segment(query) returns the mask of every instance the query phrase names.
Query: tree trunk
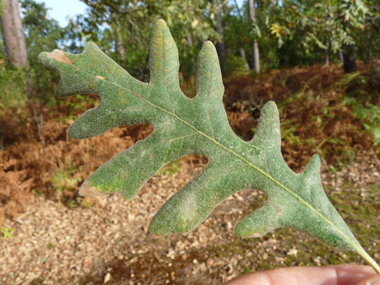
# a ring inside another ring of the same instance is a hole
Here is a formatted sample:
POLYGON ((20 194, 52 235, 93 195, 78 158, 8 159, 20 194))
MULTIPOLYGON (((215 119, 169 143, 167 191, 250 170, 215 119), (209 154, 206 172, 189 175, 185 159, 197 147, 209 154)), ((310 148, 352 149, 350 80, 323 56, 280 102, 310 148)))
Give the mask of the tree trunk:
POLYGON ((248 73, 250 72, 250 68, 247 60, 246 57, 244 48, 240 48, 239 50, 241 58, 243 59, 244 64, 245 68, 248 73))
POLYGON ((260 71, 260 67, 259 50, 257 41, 256 37, 257 35, 256 28, 255 9, 254 4, 254 0, 248 0, 249 16, 251 21, 253 33, 254 35, 253 52, 252 59, 252 67, 253 65, 257 73, 261 72, 260 71))
POLYGON ((1 14, 1 25, 5 48, 8 58, 9 64, 15 67, 28 67, 28 60, 24 34, 23 32, 19 6, 18 0, 3 0, 2 3, 3 10, 1 14))
POLYGON ((327 37, 325 43, 326 48, 325 53, 325 66, 327 66, 328 68, 329 64, 329 41, 327 37))
POLYGON ((339 48, 339 54, 338 52, 339 58, 339 60, 342 62, 344 62, 343 55, 342 47, 339 48))
POLYGON ((256 72, 259 73, 260 73, 260 67, 259 50, 257 40, 254 40, 253 49, 253 53, 254 67, 256 72))
MULTIPOLYGON (((250 72, 250 68, 246 57, 245 51, 243 47, 242 46, 239 50, 240 56, 242 57, 246 71, 249 73, 250 72)), ((244 25, 243 17, 240 9, 238 5, 237 0, 234 0, 236 8, 237 8, 239 17, 240 17, 242 25, 243 23, 244 25)))
POLYGON ((215 16, 216 23, 215 30, 220 36, 221 41, 216 44, 216 48, 218 53, 220 57, 226 59, 228 56, 228 54, 226 46, 224 40, 224 35, 222 23, 222 18, 221 9, 218 5, 217 10, 215 16))
MULTIPOLYGON (((188 44, 190 48, 191 50, 193 46, 193 41, 190 33, 189 34, 188 32, 187 37, 188 44)), ((195 62, 194 57, 191 57, 191 72, 195 72, 196 70, 196 66, 195 62)))
POLYGON ((357 71, 356 59, 355 54, 355 50, 354 45, 344 45, 343 48, 343 65, 345 73, 352 73, 357 71))
MULTIPOLYGON (((43 137, 43 128, 36 118, 36 113, 32 96, 33 94, 33 87, 28 69, 29 66, 28 57, 25 39, 18 0, 2 0, 1 2, 3 10, 1 12, 1 19, 0 19, 3 38, 9 64, 14 67, 19 68, 24 68, 25 74, 25 81, 24 79, 26 93, 29 104, 29 109, 31 116, 35 118, 36 124, 40 131, 43 137)), ((42 109, 40 115, 41 121, 43 121, 42 109)))
MULTIPOLYGON (((17 68, 26 68, 29 66, 26 46, 19 6, 18 0, 2 0, 1 4, 2 4, 3 11, 1 11, 1 25, 5 48, 8 58, 9 64, 17 68)), ((26 70, 25 88, 28 100, 32 100, 31 99, 33 92, 33 87, 30 78, 29 74, 26 70)))
MULTIPOLYGON (((228 51, 225 44, 224 39, 224 35, 222 23, 222 13, 221 9, 219 5, 219 1, 216 1, 216 6, 217 4, 215 16, 216 24, 217 25, 213 28, 219 34, 220 38, 220 42, 216 43, 216 45, 215 45, 220 61, 223 73, 227 77, 229 76, 229 72, 228 67, 226 63, 228 58, 228 51)), ((210 3, 214 3, 214 0, 209 0, 210 3)))
POLYGON ((116 51, 118 55, 119 59, 122 63, 125 63, 126 53, 123 44, 122 36, 121 31, 121 26, 117 16, 116 13, 112 13, 111 16, 114 23, 114 32, 116 45, 116 51))
POLYGON ((215 16, 216 22, 215 30, 220 36, 221 41, 216 44, 216 48, 218 53, 221 57, 225 58, 229 55, 228 54, 224 40, 224 34, 223 30, 222 21, 221 10, 219 6, 217 9, 217 11, 215 16))

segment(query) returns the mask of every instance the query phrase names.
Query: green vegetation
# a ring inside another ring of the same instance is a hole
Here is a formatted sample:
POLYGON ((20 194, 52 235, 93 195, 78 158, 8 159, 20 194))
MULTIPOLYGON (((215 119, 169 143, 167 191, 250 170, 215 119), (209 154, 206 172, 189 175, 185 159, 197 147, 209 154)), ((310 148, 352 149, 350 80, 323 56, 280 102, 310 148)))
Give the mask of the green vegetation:
POLYGON ((373 142, 374 146, 380 145, 380 106, 377 106, 370 103, 366 103, 365 105, 362 105, 353 98, 347 98, 347 105, 351 105, 355 108, 353 108, 355 116, 363 121, 363 124, 366 129, 371 132, 373 138, 373 142))
POLYGON ((13 231, 15 231, 11 228, 6 227, 2 227, 1 229, 1 233, 2 233, 4 238, 13 238, 13 231))
POLYGON ((0 54, 0 86, 2 87, 2 91, 0 95, 0 109, 4 109, 14 107, 23 107, 27 98, 24 89, 23 73, 20 71, 16 71, 11 69, 7 69, 7 65, 3 56, 2 59, 0 54))
MULTIPOLYGON (((79 177, 75 177, 79 170, 81 169, 76 166, 75 162, 71 162, 71 159, 66 159, 65 163, 63 167, 58 169, 58 170, 51 179, 54 188, 58 193, 58 199, 61 204, 62 192, 66 192, 75 191, 77 188, 77 184, 83 180, 79 177)), ((73 200, 67 203, 69 207, 73 207, 75 202, 73 200)))
MULTIPOLYGON (((363 60, 370 71, 371 79, 379 90, 378 65, 376 61, 380 53, 380 49, 377 43, 380 22, 379 7, 372 1, 364 0, 324 1, 255 1, 256 17, 255 32, 246 32, 252 30, 248 15, 248 5, 246 0, 240 8, 234 1, 223 2, 198 0, 189 2, 177 1, 144 1, 144 6, 135 1, 120 1, 116 3, 105 0, 82 0, 88 7, 88 16, 80 15, 74 16, 67 27, 60 27, 57 22, 47 17, 48 9, 44 3, 38 3, 33 0, 20 0, 23 16, 22 20, 25 33, 29 64, 29 72, 33 85, 33 98, 45 103, 55 100, 48 94, 58 83, 58 76, 40 69, 36 59, 40 50, 50 50, 59 47, 71 52, 81 52, 86 42, 93 41, 109 56, 118 62, 135 77, 144 81, 149 80, 149 68, 147 64, 151 27, 160 18, 166 21, 178 46, 181 64, 180 71, 186 80, 194 77, 196 53, 206 39, 228 47, 228 55, 223 55, 222 69, 229 75, 237 75, 246 73, 253 69, 253 43, 257 40, 259 49, 266 52, 260 56, 261 69, 268 69, 310 65, 330 62, 340 62, 340 54, 349 53, 350 46, 354 46, 357 59, 363 60), (221 24, 223 34, 214 30, 215 26, 221 24)), ((0 53, 0 84, 7 94, 0 94, 3 107, 25 100, 23 84, 23 70, 17 71, 7 63, 7 55, 3 49, 0 53)))
POLYGON ((82 202, 82 206, 86 208, 87 208, 91 207, 91 203, 86 199, 83 199, 82 202))
MULTIPOLYGON (((0 86, 3 91, 0 95, 0 111, 10 108, 26 109, 33 121, 30 127, 38 141, 45 142, 43 109, 45 105, 63 107, 71 104, 68 120, 76 119, 80 111, 86 109, 84 100, 57 101, 51 94, 51 90, 56 88, 59 82, 59 75, 40 68, 37 57, 41 50, 52 50, 59 47, 66 51, 80 53, 88 41, 94 42, 110 57, 129 71, 132 76, 145 82, 149 81, 149 43, 151 28, 158 19, 164 19, 168 24, 179 50, 181 86, 189 91, 188 96, 194 96, 195 90, 196 56, 204 41, 210 40, 216 45, 219 57, 224 58, 221 62, 223 74, 228 77, 254 73, 253 44, 257 42, 260 53, 260 66, 264 72, 277 68, 288 68, 333 62, 345 66, 349 64, 356 66, 355 59, 363 61, 367 74, 352 77, 368 82, 370 87, 355 95, 355 102, 350 101, 353 110, 368 131, 372 133, 374 144, 379 145, 378 116, 380 82, 379 61, 380 50, 377 40, 379 35, 380 19, 379 6, 372 1, 364 0, 324 1, 255 1, 256 18, 254 28, 248 14, 248 2, 243 0, 243 5, 237 5, 235 1, 143 1, 144 5, 134 1, 82 0, 88 7, 88 15, 77 15, 73 17, 67 27, 60 27, 57 21, 48 17, 48 7, 43 3, 38 3, 33 0, 20 0, 24 32, 27 36, 25 40, 29 65, 24 68, 15 68, 8 60, 7 52, 4 48, 0 50, 0 86), (342 58, 352 58, 351 62, 341 62, 342 58)), ((8 131, 0 128, 1 149, 12 143, 13 139, 9 138, 8 131)), ((349 89, 341 94, 351 96, 349 89)), ((347 86, 348 81, 341 86, 347 86)))

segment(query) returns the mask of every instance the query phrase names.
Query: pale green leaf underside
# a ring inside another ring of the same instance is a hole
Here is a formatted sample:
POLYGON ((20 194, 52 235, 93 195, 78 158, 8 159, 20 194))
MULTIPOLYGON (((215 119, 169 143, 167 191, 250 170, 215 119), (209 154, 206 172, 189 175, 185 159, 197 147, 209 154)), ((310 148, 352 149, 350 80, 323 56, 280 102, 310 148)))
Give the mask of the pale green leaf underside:
POLYGON ((165 235, 172 232, 188 232, 197 227, 221 201, 240 190, 250 188, 260 189, 269 195, 268 203, 239 222, 235 229, 236 234, 242 237, 263 235, 270 231, 285 226, 309 233, 323 241, 336 247, 361 251, 361 247, 341 217, 329 201, 322 188, 320 178, 320 161, 318 156, 313 156, 302 174, 296 174, 285 164, 280 149, 279 113, 274 102, 268 102, 262 112, 256 134, 250 142, 244 142, 234 134, 229 125, 222 101, 224 89, 217 54, 211 41, 205 43, 198 57, 197 96, 193 99, 187 98, 181 91, 178 78, 178 52, 173 39, 164 21, 160 20, 156 23, 152 39, 150 59, 151 80, 149 84, 137 81, 103 53, 92 43, 87 43, 83 54, 75 55, 55 50, 51 53, 42 53, 39 57, 46 68, 60 73, 61 81, 56 94, 61 97, 89 93, 99 95, 102 99, 100 105, 84 113, 69 129, 69 136, 80 139, 99 135, 116 126, 140 123, 148 123, 154 126, 154 132, 148 137, 111 159, 98 169, 85 181, 80 190, 81 194, 94 195, 102 193, 119 192, 130 200, 154 174, 168 163, 188 154, 205 155, 209 160, 208 166, 164 205, 153 218, 149 230, 153 234, 165 235))

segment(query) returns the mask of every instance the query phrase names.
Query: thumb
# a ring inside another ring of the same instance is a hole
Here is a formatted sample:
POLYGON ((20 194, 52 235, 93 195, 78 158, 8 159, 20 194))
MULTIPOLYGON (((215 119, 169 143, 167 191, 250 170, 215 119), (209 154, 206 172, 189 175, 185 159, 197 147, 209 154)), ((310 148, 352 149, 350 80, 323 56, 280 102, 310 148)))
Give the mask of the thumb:
POLYGON ((363 280, 356 284, 359 285, 380 285, 380 274, 376 275, 375 275, 367 278, 363 280))

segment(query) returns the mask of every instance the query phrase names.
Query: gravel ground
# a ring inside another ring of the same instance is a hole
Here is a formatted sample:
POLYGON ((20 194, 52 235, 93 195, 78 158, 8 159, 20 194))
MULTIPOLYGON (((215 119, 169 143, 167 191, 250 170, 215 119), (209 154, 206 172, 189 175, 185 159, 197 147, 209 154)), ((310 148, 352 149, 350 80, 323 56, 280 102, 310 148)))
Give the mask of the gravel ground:
MULTIPOLYGON (((219 284, 247 272, 265 269, 267 265, 273 267, 296 265, 324 265, 324 257, 313 255, 306 261, 297 261, 300 241, 292 242, 295 236, 309 247, 317 243, 329 252, 338 256, 336 263, 363 263, 360 258, 349 258, 337 250, 317 242, 309 236, 286 228, 258 239, 240 239, 232 233, 234 224, 253 210, 264 204, 267 196, 258 190, 245 190, 234 195, 219 205, 205 222, 194 231, 183 235, 175 234, 159 238, 149 235, 147 231, 151 218, 166 201, 192 178, 203 169, 204 165, 188 165, 172 175, 154 176, 144 187, 134 199, 125 202, 119 194, 95 197, 77 198, 77 203, 71 208, 61 205, 58 201, 48 200, 42 196, 36 198, 34 203, 28 206, 26 212, 12 220, 5 219, 4 227, 13 228, 13 238, 0 238, 0 284, 139 284, 219 284)), ((358 199, 365 199, 367 184, 380 186, 380 163, 375 154, 363 153, 358 158, 354 165, 340 171, 324 171, 322 176, 327 192, 339 192, 346 181, 351 181, 358 191, 358 199)), ((375 253, 375 258, 380 259, 380 254, 375 253)), ((333 263, 326 257, 326 263, 333 263)))

